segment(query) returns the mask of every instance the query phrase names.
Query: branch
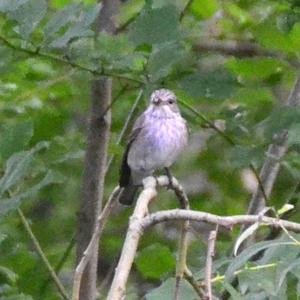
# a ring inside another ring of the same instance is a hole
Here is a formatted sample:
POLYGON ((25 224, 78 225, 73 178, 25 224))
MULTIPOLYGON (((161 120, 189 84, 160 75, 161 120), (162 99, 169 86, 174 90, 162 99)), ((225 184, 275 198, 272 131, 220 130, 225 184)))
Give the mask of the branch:
MULTIPOLYGON (((136 206, 132 216, 131 215, 129 226, 119 262, 116 269, 113 281, 108 294, 107 300, 121 300, 125 295, 126 285, 129 275, 136 253, 139 241, 145 230, 154 225, 162 222, 174 220, 204 222, 213 224, 227 228, 231 228, 236 225, 249 225, 255 223, 265 224, 271 227, 285 229, 298 233, 300 232, 300 224, 293 222, 265 216, 252 215, 220 216, 208 213, 183 209, 177 209, 162 211, 148 215, 148 204, 157 195, 156 186, 169 186, 169 180, 167 176, 159 176, 158 178, 148 177, 143 180, 143 189, 137 200, 136 206)), ((174 188, 180 190, 182 188, 174 177, 172 181, 174 188)))
POLYGON ((116 187, 110 196, 104 208, 101 213, 98 217, 96 226, 91 239, 79 263, 76 268, 73 281, 72 300, 79 300, 79 295, 81 280, 84 271, 87 265, 91 259, 95 249, 96 244, 102 235, 105 224, 110 213, 113 208, 115 201, 118 197, 120 191, 120 187, 116 187))
POLYGON ((45 52, 41 52, 39 49, 33 50, 25 48, 24 47, 15 45, 8 40, 3 36, 0 36, 0 41, 6 46, 16 51, 24 53, 30 56, 40 57, 46 59, 51 60, 64 65, 69 66, 76 69, 90 73, 95 76, 108 76, 130 81, 141 84, 145 83, 142 80, 124 75, 125 74, 120 74, 114 73, 104 69, 100 70, 101 71, 97 70, 79 64, 55 55, 50 54, 45 52))
POLYGON ((144 188, 137 200, 135 208, 132 217, 131 215, 129 226, 119 262, 116 268, 114 278, 108 294, 107 300, 119 300, 124 298, 125 292, 125 286, 128 279, 129 273, 134 260, 140 238, 142 234, 142 230, 141 223, 144 217, 148 212, 148 205, 152 199, 156 196, 157 193, 155 188, 156 186, 156 180, 152 177, 147 177, 143 182, 144 188))
POLYGON ((215 247, 217 234, 217 230, 214 230, 210 232, 208 240, 208 244, 206 262, 205 278, 206 286, 206 292, 205 299, 210 300, 214 299, 213 298, 212 295, 212 291, 211 282, 212 274, 213 258, 215 254, 215 247))
POLYGON ((226 55, 232 55, 238 57, 250 57, 257 56, 266 57, 264 56, 271 57, 284 58, 280 54, 263 48, 257 44, 250 42, 246 41, 222 40, 217 40, 211 39, 209 40, 203 40, 193 46, 193 50, 199 52, 210 52, 220 53, 226 55))
POLYGON ((149 215, 144 218, 141 224, 142 230, 145 230, 150 227, 156 224, 172 220, 187 220, 208 223, 231 229, 234 225, 250 225, 256 223, 267 225, 276 228, 280 228, 284 227, 288 230, 296 233, 300 233, 300 224, 293 222, 265 216, 251 215, 220 216, 204 212, 189 210, 190 211, 179 209, 173 209, 171 210, 167 210, 154 213, 149 215))
POLYGON ((59 292, 63 299, 68 300, 69 298, 67 293, 65 289, 60 281, 51 265, 41 247, 30 226, 28 222, 21 209, 18 209, 17 211, 22 223, 24 227, 34 246, 34 247, 41 258, 49 273, 59 292))
POLYGON ((186 269, 184 275, 184 277, 190 284, 194 289, 196 293, 197 293, 200 299, 204 299, 205 297, 205 293, 198 281, 195 279, 191 271, 187 268, 186 269))
MULTIPOLYGON (((261 189, 259 185, 257 189, 253 195, 250 202, 248 210, 248 214, 257 214, 266 206, 265 199, 269 197, 271 193, 276 179, 279 171, 280 163, 281 159, 285 154, 288 148, 288 130, 283 130, 274 136, 274 142, 269 147, 266 155, 266 159, 262 168, 259 176, 263 189, 261 189)), ((289 96, 287 103, 287 107, 297 107, 300 103, 300 74, 297 79, 294 87, 289 96)))
MULTIPOLYGON (((116 144, 117 145, 119 145, 121 142, 127 130, 131 120, 136 110, 136 109, 142 98, 143 92, 143 90, 140 90, 136 99, 133 105, 128 113, 128 115, 126 119, 123 127, 117 139, 116 144)), ((115 157, 114 153, 109 159, 106 167, 106 171, 105 172, 107 173, 115 157)))

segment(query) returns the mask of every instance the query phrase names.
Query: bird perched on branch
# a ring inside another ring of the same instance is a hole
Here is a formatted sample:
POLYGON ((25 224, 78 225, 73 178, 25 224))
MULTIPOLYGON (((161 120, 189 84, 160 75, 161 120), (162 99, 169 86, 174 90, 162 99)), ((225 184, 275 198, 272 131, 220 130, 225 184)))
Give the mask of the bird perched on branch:
POLYGON ((160 89, 153 92, 150 98, 150 102, 148 107, 136 121, 131 132, 123 158, 120 171, 120 178, 119 185, 123 188, 119 197, 119 202, 126 205, 130 205, 134 202, 135 195, 144 178, 152 175, 155 170, 163 168, 166 170, 169 179, 171 179, 170 173, 168 168, 173 164, 186 145, 188 140, 188 131, 185 119, 183 119, 178 108, 176 96, 172 91, 165 89, 160 89))

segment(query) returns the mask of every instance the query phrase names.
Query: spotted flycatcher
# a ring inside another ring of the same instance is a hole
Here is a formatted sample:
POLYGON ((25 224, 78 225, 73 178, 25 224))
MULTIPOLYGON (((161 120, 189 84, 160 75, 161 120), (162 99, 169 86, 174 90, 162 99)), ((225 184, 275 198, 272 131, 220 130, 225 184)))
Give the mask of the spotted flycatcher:
POLYGON ((150 102, 148 107, 136 121, 131 132, 123 158, 120 173, 120 185, 123 189, 120 194, 119 200, 122 204, 129 205, 133 203, 135 194, 143 179, 153 174, 154 171, 161 168, 165 168, 167 172, 169 167, 173 164, 178 156, 186 145, 188 140, 188 131, 185 119, 183 119, 178 108, 176 96, 172 91, 165 89, 161 89, 153 92, 150 98, 150 102))

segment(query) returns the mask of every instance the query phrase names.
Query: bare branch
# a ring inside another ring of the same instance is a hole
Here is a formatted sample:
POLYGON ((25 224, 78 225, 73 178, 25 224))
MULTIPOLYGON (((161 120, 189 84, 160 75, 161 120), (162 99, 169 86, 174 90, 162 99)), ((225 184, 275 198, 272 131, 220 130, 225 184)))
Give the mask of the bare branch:
POLYGON ((206 292, 205 299, 208 300, 212 300, 212 289, 211 284, 212 272, 213 262, 213 258, 215 254, 215 249, 217 233, 217 230, 214 230, 210 232, 208 240, 208 244, 206 262, 205 278, 206 286, 206 292))
MULTIPOLYGON (((125 295, 126 285, 128 278, 134 259, 140 239, 146 229, 158 223, 173 220, 190 221, 205 222, 228 228, 231 228, 235 225, 249 225, 257 222, 263 224, 276 228, 283 228, 295 232, 300 232, 300 224, 293 222, 265 216, 251 215, 223 216, 224 217, 208 213, 183 209, 177 209, 161 211, 148 215, 148 204, 157 195, 156 185, 163 186, 169 186, 169 180, 167 176, 160 176, 157 178, 149 177, 145 178, 143 182, 144 188, 138 198, 134 212, 130 219, 130 222, 120 259, 116 269, 115 274, 107 299, 110 300, 121 300, 125 295)), ((178 190, 182 189, 175 178, 172 178, 173 184, 178 190)))
POLYGON ((84 271, 92 256, 96 247, 96 243, 97 243, 101 236, 108 217, 115 203, 115 201, 118 197, 120 191, 120 187, 116 187, 110 196, 104 208, 101 213, 98 217, 96 226, 91 239, 79 263, 76 268, 74 276, 73 285, 72 296, 72 300, 78 300, 79 298, 80 285, 82 276, 84 271))
MULTIPOLYGON (((127 130, 131 120, 136 110, 138 105, 140 102, 142 98, 143 92, 143 90, 140 90, 136 99, 134 103, 129 112, 123 127, 117 139, 116 144, 117 145, 119 145, 121 142, 127 130)), ((109 159, 106 167, 106 171, 105 172, 107 173, 115 157, 114 153, 109 159)))
POLYGON ((248 57, 259 56, 278 57, 283 58, 278 53, 265 49, 254 43, 246 41, 222 40, 208 39, 210 40, 203 40, 193 46, 193 50, 199 52, 208 52, 213 53, 211 52, 220 53, 226 55, 232 55, 238 57, 248 57))
POLYGON ((204 299, 205 297, 205 293, 198 281, 195 279, 191 271, 187 268, 185 270, 184 277, 190 284, 194 289, 196 293, 197 293, 200 299, 204 299))
POLYGON ((144 217, 148 212, 148 205, 151 200, 155 197, 157 193, 155 188, 156 186, 156 180, 152 177, 148 177, 143 180, 144 189, 139 196, 132 217, 131 215, 129 226, 119 262, 115 271, 115 275, 107 298, 109 300, 118 300, 123 299, 125 292, 125 288, 129 274, 137 249, 140 238, 142 234, 142 228, 140 225, 144 217))
MULTIPOLYGON (((273 188, 276 179, 278 174, 280 165, 280 161, 285 154, 288 148, 287 142, 288 138, 288 130, 283 130, 274 136, 274 142, 270 145, 266 155, 266 159, 262 168, 259 176, 263 187, 263 191, 259 185, 257 189, 253 195, 250 202, 248 210, 248 214, 257 214, 264 208, 266 204, 264 199, 269 197, 273 188)), ((295 85, 288 98, 287 107, 294 107, 300 105, 300 75, 296 81, 295 85)))
POLYGON ((141 224, 143 230, 156 224, 172 220, 188 220, 192 221, 203 222, 213 224, 227 228, 231 228, 236 225, 250 225, 257 222, 263 224, 276 228, 281 228, 282 225, 288 230, 296 233, 300 233, 300 224, 298 223, 288 221, 270 217, 265 216, 251 215, 220 216, 208 213, 198 211, 177 209, 167 210, 154 213, 149 215, 144 218, 141 224))

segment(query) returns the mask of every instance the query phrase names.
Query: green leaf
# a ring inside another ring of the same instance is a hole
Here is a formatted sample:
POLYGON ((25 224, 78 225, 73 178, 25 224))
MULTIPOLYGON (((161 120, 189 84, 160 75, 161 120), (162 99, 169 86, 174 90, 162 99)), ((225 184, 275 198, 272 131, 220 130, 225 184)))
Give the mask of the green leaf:
POLYGON ((279 61, 275 59, 269 58, 249 58, 239 59, 235 58, 230 60, 226 63, 226 66, 231 72, 240 77, 240 80, 245 80, 260 81, 269 78, 271 75, 281 73, 283 72, 285 66, 279 61))
MULTIPOLYGON (((175 278, 169 278, 161 284, 158 288, 154 289, 145 295, 146 300, 170 300, 174 299, 175 278)), ((180 298, 181 300, 185 300, 198 299, 199 297, 187 282, 185 280, 181 282, 180 298)))
POLYGON ((236 271, 240 268, 254 255, 262 250, 267 249, 271 247, 278 247, 283 245, 294 246, 295 246, 295 242, 281 242, 274 240, 276 241, 265 241, 257 243, 256 244, 251 246, 243 251, 234 259, 232 261, 228 267, 228 268, 225 274, 226 278, 229 282, 232 277, 235 271, 236 271))
POLYGON ((0 12, 8 12, 16 10, 18 7, 26 3, 29 0, 0 0, 0 12))
POLYGON ((60 174, 56 172, 49 170, 42 180, 35 185, 29 188, 25 191, 11 197, 12 198, 0 199, 0 219, 8 214, 9 212, 18 208, 24 199, 31 198, 35 196, 41 189, 49 185, 62 183, 64 181, 64 177, 60 174))
POLYGON ((224 281, 223 284, 224 288, 228 291, 231 296, 231 299, 234 300, 242 300, 242 296, 228 281, 224 281))
POLYGON ((288 136, 288 144, 291 145, 300 144, 300 123, 295 123, 297 124, 292 124, 292 125, 289 131, 288 136))
POLYGON ((270 103, 271 105, 274 101, 274 97, 269 88, 259 88, 255 87, 257 88, 242 88, 238 89, 232 98, 232 99, 236 104, 236 102, 247 105, 252 106, 252 108, 257 105, 261 105, 265 103, 270 103))
POLYGON ((277 50, 282 51, 288 53, 292 51, 293 50, 291 41, 290 40, 288 35, 277 28, 276 24, 272 22, 268 22, 266 23, 262 23, 258 26, 257 27, 254 33, 258 42, 264 47, 271 50, 277 50))
POLYGON ((245 240, 256 232, 260 225, 259 223, 255 223, 250 226, 244 231, 242 233, 238 238, 236 241, 234 248, 234 254, 236 257, 239 248, 240 246, 245 240))
POLYGON ((211 17, 216 13, 219 8, 218 2, 215 0, 203 0, 199 1, 192 1, 192 3, 189 8, 192 14, 198 19, 206 19, 211 17))
MULTIPOLYGON (((3 266, 0 266, 0 278, 2 279, 4 277, 6 282, 8 282, 10 284, 14 284, 16 281, 18 277, 16 273, 15 273, 9 269, 3 266)), ((3 282, 3 280, 0 281, 3 282)))
POLYGON ((168 75, 171 71, 174 64, 178 63, 183 56, 183 50, 180 49, 178 44, 170 43, 172 44, 165 44, 161 47, 156 48, 152 53, 149 59, 148 64, 148 70, 151 82, 154 82, 168 75))
POLYGON ((84 37, 92 36, 95 34, 94 33, 90 28, 97 16, 101 8, 101 3, 98 4, 93 6, 85 11, 82 11, 79 16, 77 21, 67 29, 65 33, 60 37, 59 37, 52 42, 51 42, 49 46, 55 48, 61 48, 65 47, 68 43, 76 39, 84 37))
POLYGON ((6 159, 14 153, 23 150, 28 144, 30 140, 33 135, 33 123, 30 121, 23 122, 8 126, 6 126, 0 130, 1 134, 0 135, 0 157, 6 159))
POLYGON ((136 259, 136 265, 138 269, 143 275, 146 278, 156 279, 160 279, 162 275, 173 270, 175 267, 175 260, 170 250, 165 246, 160 245, 162 244, 155 243, 150 246, 145 248, 141 251, 136 259))
POLYGON ((9 13, 10 18, 18 22, 19 24, 19 32, 24 39, 28 39, 29 36, 35 29, 39 24, 44 17, 46 13, 47 9, 47 2, 44 0, 29 0, 24 3, 24 4, 20 6, 15 10, 9 13))
POLYGON ((229 73, 224 70, 215 70, 217 71, 207 73, 201 72, 203 73, 198 73, 185 77, 180 83, 180 87, 193 97, 198 98, 204 97, 212 99, 221 99, 223 100, 231 96, 234 90, 238 86, 234 77, 229 73))
POLYGON ((179 27, 179 14, 175 6, 166 6, 161 8, 155 9, 145 9, 138 17, 131 27, 130 26, 129 36, 135 45, 146 44, 157 44, 169 42, 177 40, 180 36, 179 27))
POLYGON ((63 8, 62 10, 58 10, 55 14, 47 23, 44 28, 44 32, 46 40, 53 36, 56 33, 63 27, 67 24, 72 21, 76 21, 76 20, 78 16, 77 15, 80 11, 82 9, 82 5, 78 3, 71 3, 63 8))
POLYGON ((269 268, 263 268, 255 270, 243 270, 243 272, 239 273, 238 276, 239 286, 242 294, 245 294, 247 291, 252 292, 258 292, 262 290, 266 291, 269 295, 276 295, 276 269, 275 267, 271 267, 269 268))
POLYGON ((294 126, 296 126, 293 130, 292 135, 290 138, 290 142, 291 142, 296 139, 297 141, 297 133, 296 133, 299 122, 300 116, 300 108, 298 108, 280 107, 273 111, 270 116, 265 122, 265 135, 268 137, 272 137, 274 133, 279 133, 281 130, 286 129, 288 130, 294 126))
POLYGON ((21 179, 25 176, 34 158, 35 154, 39 151, 48 147, 48 142, 40 142, 34 147, 30 150, 17 153, 10 157, 6 164, 6 168, 3 176, 0 180, 0 199, 4 192, 8 190, 13 186, 21 179))

